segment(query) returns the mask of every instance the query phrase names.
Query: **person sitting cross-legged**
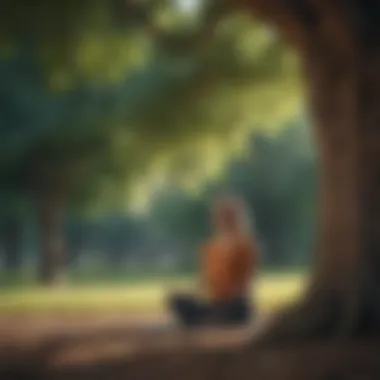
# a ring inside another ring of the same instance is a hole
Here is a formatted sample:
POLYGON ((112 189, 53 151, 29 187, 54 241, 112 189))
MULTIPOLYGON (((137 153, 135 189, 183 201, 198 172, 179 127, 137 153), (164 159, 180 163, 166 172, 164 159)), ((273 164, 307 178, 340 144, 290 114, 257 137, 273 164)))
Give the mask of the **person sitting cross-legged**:
POLYGON ((252 309, 249 295, 250 281, 256 272, 258 261, 258 246, 248 230, 247 218, 241 204, 233 198, 223 198, 216 201, 213 209, 214 229, 214 235, 201 249, 201 273, 200 278, 202 294, 198 295, 182 294, 172 294, 169 298, 169 307, 176 317, 184 326, 191 327, 206 325, 237 325, 249 322, 252 316, 252 309))

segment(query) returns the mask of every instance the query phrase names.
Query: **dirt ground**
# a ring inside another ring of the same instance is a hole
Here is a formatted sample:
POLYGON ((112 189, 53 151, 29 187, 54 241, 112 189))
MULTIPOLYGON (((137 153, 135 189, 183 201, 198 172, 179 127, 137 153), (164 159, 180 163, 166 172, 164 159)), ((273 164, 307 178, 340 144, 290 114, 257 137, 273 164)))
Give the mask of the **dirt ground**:
MULTIPOLYGON (((166 315, 154 315, 126 316, 121 314, 105 315, 81 315, 9 316, 0 317, 0 374, 0 378, 5 380, 38 378, 57 378, 58 374, 94 367, 95 363, 130 363, 129 369, 138 358, 167 355, 171 353, 207 351, 216 347, 231 348, 244 344, 249 334, 250 327, 226 330, 214 329, 205 329, 194 332, 184 332, 166 315)), ((74 378, 72 373, 69 378, 74 378)), ((84 378, 83 374, 78 378, 84 378)), ((142 378, 136 375, 136 379, 142 378)))
POLYGON ((0 380, 67 380, 117 380, 121 379, 134 380, 256 380, 376 380, 380 379, 379 342, 320 342, 283 348, 255 349, 250 343, 260 325, 266 318, 252 326, 235 329, 205 329, 192 332, 183 331, 165 315, 145 315, 129 317, 121 314, 107 315, 82 315, 16 316, 0 317, 0 380))
POLYGON ((152 329, 164 326, 173 323, 167 315, 159 315, 145 314, 128 316, 122 313, 84 313, 78 314, 74 313, 62 314, 53 314, 48 314, 25 315, 19 314, 14 315, 0 316, 0 345, 10 341, 21 343, 35 339, 44 339, 52 336, 76 333, 93 332, 116 328, 134 329, 137 328, 152 329))

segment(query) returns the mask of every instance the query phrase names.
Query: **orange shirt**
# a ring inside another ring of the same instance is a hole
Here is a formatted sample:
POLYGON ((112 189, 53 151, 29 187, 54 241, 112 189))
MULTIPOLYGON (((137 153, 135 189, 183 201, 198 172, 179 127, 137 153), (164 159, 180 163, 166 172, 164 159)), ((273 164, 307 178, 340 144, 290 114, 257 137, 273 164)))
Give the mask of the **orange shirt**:
POLYGON ((218 301, 231 299, 233 297, 244 293, 248 284, 250 277, 257 262, 257 250, 254 246, 250 238, 245 236, 238 237, 227 243, 219 239, 214 239, 204 246, 202 253, 202 272, 203 279, 212 300, 218 301))

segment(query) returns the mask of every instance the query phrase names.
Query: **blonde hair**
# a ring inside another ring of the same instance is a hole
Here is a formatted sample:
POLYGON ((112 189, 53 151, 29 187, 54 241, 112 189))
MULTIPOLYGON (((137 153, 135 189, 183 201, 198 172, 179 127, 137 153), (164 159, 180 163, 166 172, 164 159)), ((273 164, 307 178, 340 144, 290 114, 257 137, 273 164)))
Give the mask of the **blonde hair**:
POLYGON ((244 202, 236 197, 234 196, 229 195, 225 196, 220 196, 214 201, 213 208, 213 212, 214 216, 222 207, 229 207, 233 209, 236 213, 237 218, 236 218, 238 225, 238 229, 241 233, 248 234, 252 234, 252 220, 250 216, 247 211, 247 208, 244 202))

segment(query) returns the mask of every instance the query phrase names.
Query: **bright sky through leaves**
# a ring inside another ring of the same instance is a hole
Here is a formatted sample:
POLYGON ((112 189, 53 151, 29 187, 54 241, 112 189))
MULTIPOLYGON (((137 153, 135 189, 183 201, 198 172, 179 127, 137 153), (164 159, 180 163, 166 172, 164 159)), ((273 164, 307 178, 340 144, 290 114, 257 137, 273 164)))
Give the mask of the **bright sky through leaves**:
POLYGON ((200 0, 176 0, 177 5, 180 10, 184 12, 192 12, 196 10, 200 5, 200 0))

